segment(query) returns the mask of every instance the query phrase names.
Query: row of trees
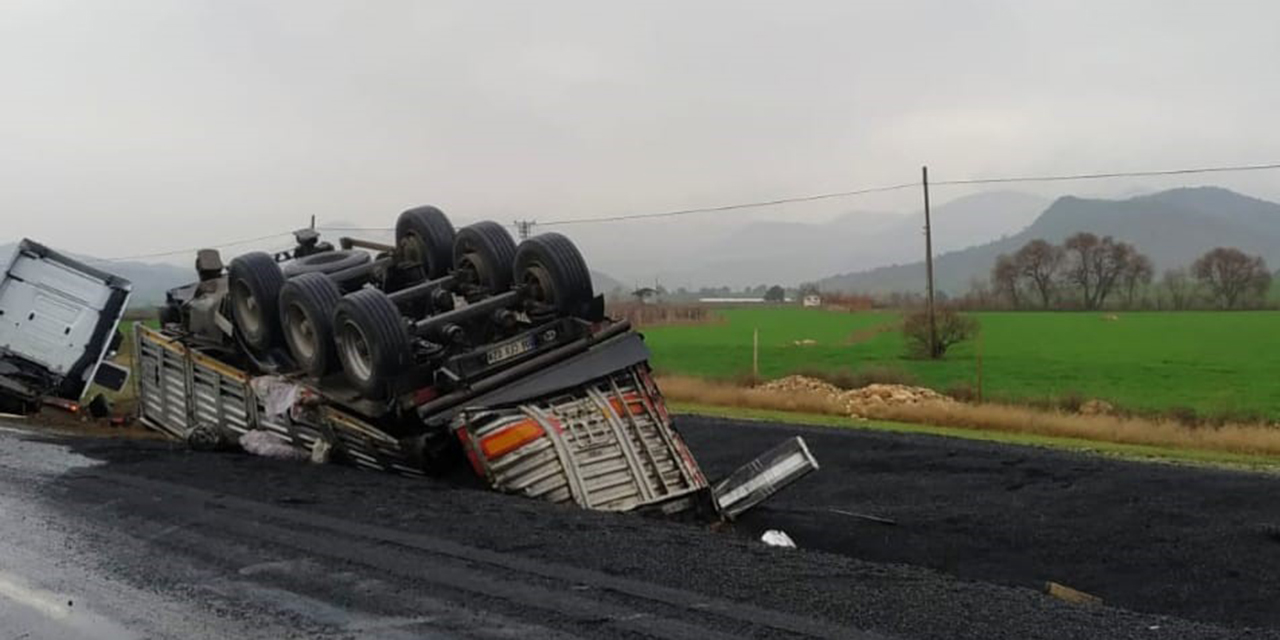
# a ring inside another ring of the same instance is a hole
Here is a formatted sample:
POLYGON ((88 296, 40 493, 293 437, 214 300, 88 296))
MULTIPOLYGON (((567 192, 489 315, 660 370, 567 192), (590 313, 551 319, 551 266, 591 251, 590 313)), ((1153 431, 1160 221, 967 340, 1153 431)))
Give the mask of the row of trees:
MULTIPOLYGON (((1127 308, 1137 307, 1155 277, 1152 261, 1131 244, 1083 231, 1067 238, 1060 246, 1041 239, 1032 240, 1012 254, 999 255, 991 272, 991 285, 998 297, 1015 308, 1036 307, 1046 309, 1074 308, 1101 309, 1109 300, 1127 308)), ((1238 249, 1218 247, 1198 258, 1188 270, 1176 269, 1165 272, 1159 285, 1165 292, 1170 306, 1175 309, 1185 309, 1200 305, 1206 298, 1217 306, 1228 309, 1257 306, 1263 303, 1271 282, 1271 275, 1262 257, 1248 255, 1238 249)))

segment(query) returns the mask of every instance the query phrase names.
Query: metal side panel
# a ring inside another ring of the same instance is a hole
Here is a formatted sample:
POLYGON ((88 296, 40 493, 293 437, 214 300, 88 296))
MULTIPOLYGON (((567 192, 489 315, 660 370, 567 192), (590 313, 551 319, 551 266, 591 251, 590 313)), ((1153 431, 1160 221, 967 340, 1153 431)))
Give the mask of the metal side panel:
POLYGON ((712 490, 717 507, 725 517, 732 519, 775 494, 780 490, 820 467, 801 437, 797 436, 763 454, 735 471, 728 477, 715 485, 712 490))
POLYGON ((560 394, 520 406, 517 411, 497 410, 481 415, 501 415, 496 419, 472 419, 480 426, 470 430, 465 440, 494 489, 557 502, 572 501, 585 508, 620 512, 670 502, 707 488, 707 483, 670 424, 656 389, 646 385, 637 367, 627 367, 560 394), (543 435, 493 459, 484 458, 484 439, 519 423, 533 421, 542 429, 543 435))
POLYGON ((140 416, 144 422, 177 438, 185 439, 191 428, 189 397, 189 361, 185 356, 185 348, 172 342, 159 333, 138 323, 135 327, 135 343, 137 347, 137 378, 140 416))
POLYGON ((140 324, 135 328, 140 416, 147 425, 184 440, 195 426, 206 425, 216 427, 228 441, 235 442, 250 430, 267 430, 297 447, 310 448, 319 440, 329 441, 337 451, 361 467, 410 475, 423 475, 423 471, 411 462, 409 453, 396 438, 353 416, 329 407, 320 407, 313 417, 294 420, 284 416, 268 416, 263 403, 254 392, 247 373, 208 356, 192 351, 175 339, 140 324))

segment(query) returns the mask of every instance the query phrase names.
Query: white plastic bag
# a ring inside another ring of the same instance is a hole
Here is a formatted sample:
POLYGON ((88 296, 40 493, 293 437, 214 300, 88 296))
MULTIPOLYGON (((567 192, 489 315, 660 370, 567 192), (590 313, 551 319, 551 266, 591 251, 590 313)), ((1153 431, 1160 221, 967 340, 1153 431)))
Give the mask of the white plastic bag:
POLYGON ((262 376, 251 379, 251 386, 254 393, 261 399, 267 418, 276 418, 287 415, 290 410, 299 399, 302 391, 301 386, 280 376, 262 376))
POLYGON ((265 457, 286 460, 304 460, 309 457, 308 453, 295 448, 276 436, 261 430, 254 430, 246 433, 238 439, 240 446, 248 453, 265 457))
POLYGON ((761 540, 767 545, 788 548, 795 548, 796 546, 793 540, 784 532, 780 530, 768 530, 763 533, 761 540))

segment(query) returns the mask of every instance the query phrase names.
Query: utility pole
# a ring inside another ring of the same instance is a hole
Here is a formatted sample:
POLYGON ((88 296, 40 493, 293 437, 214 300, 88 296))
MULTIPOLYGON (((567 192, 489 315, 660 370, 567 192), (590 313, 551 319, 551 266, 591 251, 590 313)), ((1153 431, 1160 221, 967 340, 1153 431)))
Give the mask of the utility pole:
POLYGON ((929 347, 930 359, 938 358, 935 310, 934 279, 932 254, 928 170, 926 166, 922 166, 922 180, 925 223, 924 227, 926 250, 927 289, 927 308, 929 323, 929 347))
POLYGON ((522 240, 527 239, 531 234, 532 229, 537 223, 533 220, 518 220, 513 223, 517 229, 519 237, 522 240))

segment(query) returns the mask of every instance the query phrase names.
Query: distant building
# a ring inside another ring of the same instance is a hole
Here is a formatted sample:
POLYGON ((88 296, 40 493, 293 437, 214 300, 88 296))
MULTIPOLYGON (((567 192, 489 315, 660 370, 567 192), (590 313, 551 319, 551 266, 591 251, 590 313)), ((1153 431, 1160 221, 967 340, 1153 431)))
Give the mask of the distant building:
POLYGON ((699 303, 710 304, 758 304, 766 302, 763 298, 733 297, 704 297, 699 299, 699 303))
POLYGON ((804 296, 802 302, 803 307, 820 307, 822 303, 821 295, 811 293, 804 296))

